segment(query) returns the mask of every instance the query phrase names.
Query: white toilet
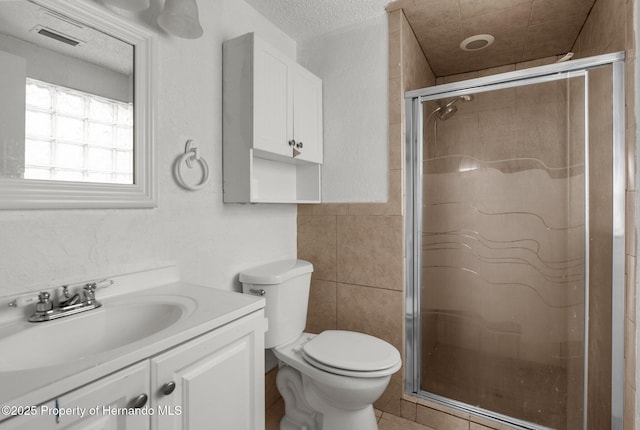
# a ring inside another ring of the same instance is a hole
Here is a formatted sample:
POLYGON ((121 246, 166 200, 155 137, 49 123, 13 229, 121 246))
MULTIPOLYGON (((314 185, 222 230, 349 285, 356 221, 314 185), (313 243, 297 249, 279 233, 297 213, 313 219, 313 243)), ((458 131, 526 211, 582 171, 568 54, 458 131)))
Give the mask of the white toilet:
POLYGON ((272 348, 281 365, 277 377, 277 386, 285 402, 285 415, 280 424, 280 430, 377 430, 377 425, 372 404, 380 397, 388 385, 391 375, 401 368, 401 358, 397 349, 383 340, 361 333, 333 330, 323 332, 318 335, 303 333, 306 321, 312 264, 302 260, 284 260, 264 265, 242 272, 239 276, 245 294, 265 295, 266 300, 266 312, 269 328, 265 335, 265 348, 272 348))

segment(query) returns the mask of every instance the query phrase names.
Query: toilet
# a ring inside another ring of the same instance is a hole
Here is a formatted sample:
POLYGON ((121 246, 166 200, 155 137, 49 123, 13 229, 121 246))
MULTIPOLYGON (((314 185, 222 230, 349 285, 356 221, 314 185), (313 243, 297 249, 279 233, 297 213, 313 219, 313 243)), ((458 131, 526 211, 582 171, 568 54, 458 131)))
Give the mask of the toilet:
POLYGON ((285 402, 285 415, 280 424, 280 430, 374 430, 378 429, 372 403, 381 396, 388 384, 392 374, 399 370, 402 364, 398 350, 390 344, 375 337, 351 331, 329 330, 316 335, 303 332, 306 321, 311 275, 313 268, 312 264, 303 260, 283 260, 256 267, 240 273, 239 277, 244 293, 264 296, 266 300, 265 311, 269 327, 265 335, 265 349, 271 349, 279 362, 277 386, 285 402))

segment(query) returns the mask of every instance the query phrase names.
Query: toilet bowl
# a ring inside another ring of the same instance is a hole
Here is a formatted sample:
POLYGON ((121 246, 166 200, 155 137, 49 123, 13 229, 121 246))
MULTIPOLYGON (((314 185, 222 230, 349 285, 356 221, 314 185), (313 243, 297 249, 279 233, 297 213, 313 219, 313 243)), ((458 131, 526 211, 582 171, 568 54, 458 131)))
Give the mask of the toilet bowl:
POLYGON ((287 260, 268 264, 240 273, 244 293, 264 295, 266 302, 265 311, 270 326, 265 336, 265 348, 271 348, 280 365, 277 380, 278 388, 285 401, 285 415, 280 424, 280 430, 377 430, 377 425, 372 404, 380 397, 388 385, 391 375, 400 369, 402 364, 400 355, 396 348, 382 340, 366 334, 348 331, 334 330, 325 331, 317 335, 302 332, 305 326, 312 264, 302 260, 287 260))

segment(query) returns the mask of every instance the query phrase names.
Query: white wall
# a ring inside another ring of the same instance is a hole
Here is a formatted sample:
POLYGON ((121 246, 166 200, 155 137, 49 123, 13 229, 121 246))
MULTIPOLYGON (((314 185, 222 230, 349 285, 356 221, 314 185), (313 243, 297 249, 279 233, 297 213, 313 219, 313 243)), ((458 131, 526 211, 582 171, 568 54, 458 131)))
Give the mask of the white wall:
POLYGON ((323 79, 324 125, 324 162, 322 174, 322 202, 383 202, 387 200, 388 187, 388 38, 387 15, 383 14, 379 17, 323 36, 298 43, 298 62, 323 79))
POLYGON ((25 153, 25 112, 26 108, 25 99, 25 80, 27 65, 24 58, 0 50, 0 65, 2 65, 2 79, 0 79, 0 94, 3 100, 0 104, 0 177, 7 178, 21 178, 24 170, 25 153))
POLYGON ((221 128, 221 57, 223 40, 252 31, 293 58, 296 54, 296 43, 241 0, 208 0, 198 2, 205 35, 199 40, 185 40, 164 36, 159 39, 156 108, 156 137, 159 207, 151 210, 112 210, 0 211, 0 296, 37 289, 62 279, 112 275, 169 262, 177 263, 185 280, 226 290, 237 289, 237 273, 247 267, 275 259, 296 257, 296 205, 231 205, 222 203, 221 128), (200 192, 187 192, 177 186, 171 175, 172 162, 184 151, 184 143, 189 137, 200 141, 202 155, 210 162, 211 182, 200 192))

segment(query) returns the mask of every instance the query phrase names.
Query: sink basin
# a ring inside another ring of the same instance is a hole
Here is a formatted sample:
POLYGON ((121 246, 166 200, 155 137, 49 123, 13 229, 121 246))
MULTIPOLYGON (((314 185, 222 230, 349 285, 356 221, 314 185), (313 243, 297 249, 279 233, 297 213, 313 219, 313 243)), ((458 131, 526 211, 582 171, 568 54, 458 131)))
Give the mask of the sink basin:
POLYGON ((65 317, 57 320, 38 323, 28 323, 24 329, 0 339, 0 372, 15 371, 47 367, 76 362, 82 359, 98 355, 145 339, 172 326, 192 312, 196 304, 184 297, 172 296, 170 297, 147 297, 143 300, 130 302, 105 302, 102 307, 79 314, 65 317))

